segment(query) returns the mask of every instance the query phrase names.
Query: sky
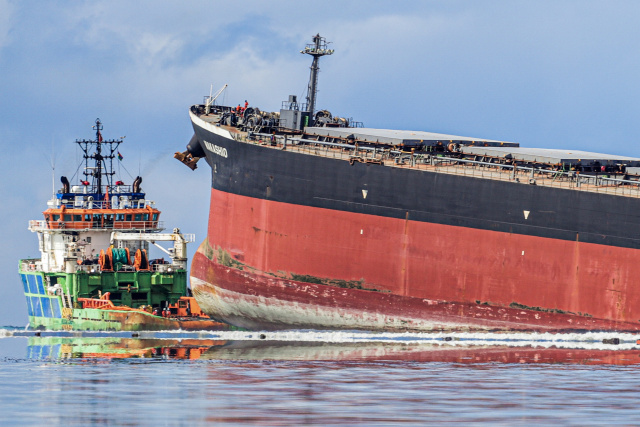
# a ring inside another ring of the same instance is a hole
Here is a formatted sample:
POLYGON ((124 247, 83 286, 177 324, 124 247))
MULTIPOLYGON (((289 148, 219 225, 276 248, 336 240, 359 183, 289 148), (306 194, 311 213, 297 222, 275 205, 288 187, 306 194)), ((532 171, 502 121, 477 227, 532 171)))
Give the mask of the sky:
POLYGON ((516 142, 528 147, 573 149, 640 157, 640 24, 640 1, 483 1, 324 1, 316 4, 274 0, 233 2, 211 1, 0 1, 0 199, 1 236, 0 254, 0 325, 26 326, 26 306, 17 269, 19 259, 39 256, 37 236, 26 229, 29 220, 40 219, 54 188, 60 187, 60 175, 73 176, 80 162, 74 140, 95 138, 92 126, 98 117, 103 123, 105 140, 126 136, 120 150, 124 158, 119 170, 126 184, 140 173, 148 198, 156 202, 168 231, 175 227, 197 236, 189 255, 206 236, 210 175, 205 163, 194 172, 172 158, 175 151, 183 151, 193 132, 188 116, 188 106, 201 102, 210 91, 229 85, 218 101, 232 106, 247 101, 265 111, 277 111, 290 94, 305 98, 311 58, 298 52, 319 32, 336 52, 321 59, 317 108, 364 123, 366 127, 427 131, 516 142))

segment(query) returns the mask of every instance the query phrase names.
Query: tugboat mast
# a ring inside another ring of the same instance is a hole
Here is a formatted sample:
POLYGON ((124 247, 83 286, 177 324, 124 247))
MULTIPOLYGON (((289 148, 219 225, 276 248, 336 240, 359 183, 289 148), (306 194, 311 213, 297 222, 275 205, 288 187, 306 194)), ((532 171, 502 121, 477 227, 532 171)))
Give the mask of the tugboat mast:
POLYGON ((313 38, 313 43, 306 46, 305 49, 299 52, 313 56, 313 61, 311 67, 310 79, 306 98, 308 107, 310 127, 314 125, 314 113, 317 90, 317 81, 319 69, 319 58, 322 56, 334 54, 334 50, 328 49, 326 39, 321 37, 318 32, 313 38))
POLYGON ((83 156, 85 160, 85 170, 83 173, 87 179, 92 176, 92 185, 95 190, 93 192, 99 195, 103 194, 102 183, 103 175, 106 180, 105 190, 108 191, 112 185, 112 176, 116 173, 113 169, 113 160, 117 151, 118 147, 122 141, 120 140, 103 140, 101 132, 103 127, 101 122, 98 117, 93 127, 96 131, 96 140, 75 140, 83 151, 83 156), (95 144, 96 151, 93 155, 89 153, 89 148, 95 144), (108 145, 104 155, 102 152, 102 144, 108 145), (89 159, 94 159, 94 166, 89 166, 89 159))

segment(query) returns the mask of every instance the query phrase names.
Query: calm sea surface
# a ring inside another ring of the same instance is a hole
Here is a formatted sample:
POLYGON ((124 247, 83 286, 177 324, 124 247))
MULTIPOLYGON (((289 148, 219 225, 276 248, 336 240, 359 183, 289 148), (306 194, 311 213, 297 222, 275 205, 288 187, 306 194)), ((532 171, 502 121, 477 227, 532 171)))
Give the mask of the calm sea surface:
POLYGON ((501 337, 474 339, 468 336, 441 337, 436 340, 403 336, 388 337, 370 336, 363 340, 360 335, 293 332, 286 334, 194 336, 190 335, 160 334, 136 337, 101 335, 67 335, 17 336, 11 331, 3 330, 5 337, 0 338, 0 419, 3 425, 235 425, 240 424, 265 425, 336 424, 380 425, 436 423, 476 423, 490 425, 640 425, 640 348, 632 336, 612 344, 603 344, 601 335, 575 343, 573 337, 553 342, 533 336, 531 342, 521 339, 505 343, 501 337))

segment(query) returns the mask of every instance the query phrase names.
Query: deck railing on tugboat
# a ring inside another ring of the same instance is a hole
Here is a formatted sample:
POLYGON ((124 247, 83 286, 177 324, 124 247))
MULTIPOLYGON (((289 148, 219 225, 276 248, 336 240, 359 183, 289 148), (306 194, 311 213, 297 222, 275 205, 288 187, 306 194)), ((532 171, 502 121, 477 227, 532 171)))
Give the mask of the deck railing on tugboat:
MULTIPOLYGON (((85 200, 65 199, 54 199, 55 203, 50 206, 57 207, 61 207, 63 206, 69 209, 77 208, 86 209, 142 209, 148 206, 154 207, 156 202, 149 200, 134 200, 118 201, 117 207, 112 200, 85 200)), ((85 197, 85 194, 78 194, 79 197, 85 197)), ((111 196, 118 196, 115 194, 111 196)))
MULTIPOLYGON (((25 259, 20 261, 20 270, 25 272, 30 271, 34 272, 37 271, 42 271, 42 265, 40 259, 25 259)), ((169 273, 180 269, 179 266, 169 263, 163 264, 150 264, 148 271, 154 272, 169 273)), ((76 271, 83 271, 92 274, 101 273, 102 271, 96 259, 96 264, 78 264, 75 268, 76 271)), ((135 271, 134 265, 122 265, 118 271, 126 272, 135 271)), ((57 270, 51 272, 60 272, 64 271, 64 267, 62 266, 57 270)))
POLYGON ((20 261, 20 270, 25 271, 38 271, 42 269, 41 264, 41 260, 39 259, 24 259, 20 261))
POLYGON ((100 230, 124 230, 147 231, 156 231, 164 229, 164 221, 115 221, 110 224, 101 224, 91 221, 58 221, 32 220, 29 223, 29 231, 40 231, 54 229, 62 229, 85 230, 89 229, 100 230))
MULTIPOLYGON (((79 195, 90 195, 96 193, 104 192, 106 187, 104 185, 99 189, 97 185, 73 185, 71 189, 73 193, 77 193, 79 195)), ((122 193, 129 194, 133 192, 133 185, 117 185, 115 184, 108 186, 108 193, 112 196, 116 196, 122 193)), ((64 194, 60 189, 58 192, 64 194)))
MULTIPOLYGON (((164 264, 149 264, 149 270, 145 270, 151 272, 170 273, 181 268, 176 265, 168 263, 164 264)), ((98 263, 93 264, 81 264, 76 266, 76 271, 83 271, 87 273, 93 274, 100 273, 103 271, 98 263)), ((134 265, 121 265, 118 270, 120 272, 131 272, 136 271, 134 265)), ((109 272, 114 271, 112 270, 108 270, 109 272)))
POLYGON ((79 304, 81 304, 83 309, 105 309, 116 308, 112 301, 108 300, 89 298, 78 298, 77 300, 79 304))

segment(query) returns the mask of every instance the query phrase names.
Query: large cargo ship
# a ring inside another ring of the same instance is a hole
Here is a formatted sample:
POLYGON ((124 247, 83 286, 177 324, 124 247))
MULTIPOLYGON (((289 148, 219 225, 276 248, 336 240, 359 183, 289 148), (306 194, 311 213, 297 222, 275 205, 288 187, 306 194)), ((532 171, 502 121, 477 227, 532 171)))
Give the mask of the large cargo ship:
POLYGON ((307 99, 303 104, 291 95, 278 112, 267 113, 248 105, 216 106, 216 96, 208 96, 203 104, 192 106, 189 113, 195 133, 184 152, 175 156, 193 169, 202 157, 212 169, 208 237, 201 245, 192 261, 191 282, 198 304, 212 317, 245 328, 309 328, 387 330, 640 330, 640 159, 580 151, 523 148, 516 143, 427 132, 366 128, 351 119, 333 116, 328 110, 315 111, 318 59, 333 52, 318 34, 301 53, 313 56, 307 99))
POLYGON ((38 234, 40 258, 19 260, 19 270, 25 293, 30 327, 36 329, 61 330, 93 330, 100 331, 229 329, 229 325, 217 322, 205 315, 187 289, 187 243, 195 241, 194 235, 180 233, 179 228, 170 233, 164 233, 159 211, 141 188, 142 177, 137 176, 128 186, 118 177, 115 164, 124 158, 117 149, 123 140, 105 140, 102 136, 102 123, 95 120, 96 140, 76 140, 84 158, 78 169, 83 171, 84 179, 78 178, 78 184, 73 186, 65 176, 61 177, 62 188, 54 194, 43 214, 44 219, 29 221, 29 229, 38 234), (150 243, 159 247, 169 258, 148 259, 147 255, 150 243), (173 243, 173 247, 167 249, 157 243, 162 241, 173 243))

